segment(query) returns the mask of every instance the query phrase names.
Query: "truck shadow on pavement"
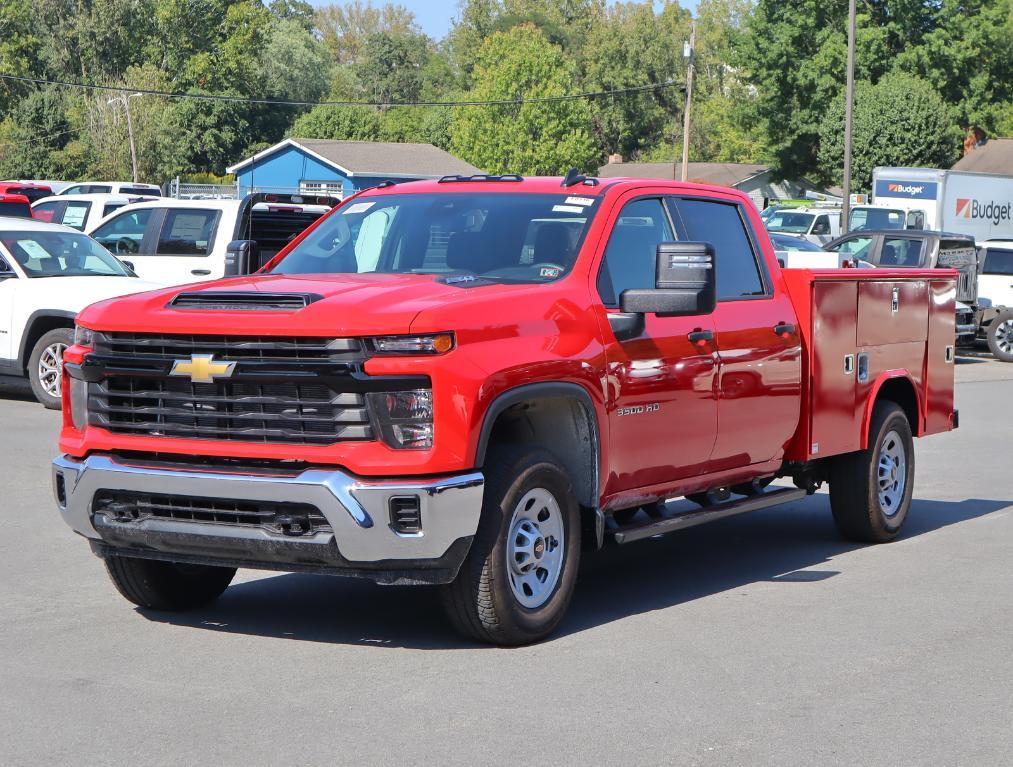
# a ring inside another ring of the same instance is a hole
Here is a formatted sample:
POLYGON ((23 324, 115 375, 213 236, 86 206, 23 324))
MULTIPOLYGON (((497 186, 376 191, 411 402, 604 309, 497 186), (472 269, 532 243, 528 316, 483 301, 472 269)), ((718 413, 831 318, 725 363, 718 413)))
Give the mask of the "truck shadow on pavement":
MULTIPOLYGON (((832 522, 827 495, 819 494, 793 504, 708 524, 664 537, 584 555, 575 596, 561 628, 547 642, 637 614, 670 608, 757 582, 791 583, 794 589, 839 575, 834 557, 864 547, 841 539, 832 522)), ((215 604, 201 610, 175 614, 137 610, 152 621, 229 633, 349 645, 421 649, 462 649, 482 646, 456 636, 443 616, 435 587, 383 587, 360 580, 300 574, 278 574, 233 584, 215 604)), ((901 540, 907 540, 989 514, 1012 505, 1013 501, 970 499, 960 502, 915 500, 901 540)), ((875 547, 879 556, 890 557, 891 545, 875 547)))

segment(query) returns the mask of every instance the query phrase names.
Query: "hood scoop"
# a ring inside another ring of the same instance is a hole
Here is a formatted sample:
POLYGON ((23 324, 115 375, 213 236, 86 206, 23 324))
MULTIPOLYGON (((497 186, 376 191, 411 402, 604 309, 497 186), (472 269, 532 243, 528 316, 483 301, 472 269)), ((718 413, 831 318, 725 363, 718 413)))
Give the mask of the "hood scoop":
POLYGON ((297 311, 323 298, 320 294, 308 293, 273 293, 254 291, 247 292, 237 291, 199 291, 181 293, 173 298, 167 306, 173 309, 195 309, 213 311, 297 311))

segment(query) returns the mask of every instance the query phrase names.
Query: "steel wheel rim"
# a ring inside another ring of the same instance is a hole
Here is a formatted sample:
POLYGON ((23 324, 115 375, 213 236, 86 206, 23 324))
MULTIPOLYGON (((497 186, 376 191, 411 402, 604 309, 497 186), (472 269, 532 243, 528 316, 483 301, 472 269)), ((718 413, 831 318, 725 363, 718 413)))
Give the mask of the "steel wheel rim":
POLYGON ((43 389, 50 397, 61 397, 62 369, 62 356, 67 347, 65 343, 57 342, 46 347, 40 356, 38 368, 38 379, 43 389))
POLYGON ((882 511, 886 517, 891 518, 898 514, 904 498, 906 489, 906 447, 898 432, 892 430, 886 434, 881 444, 877 464, 877 476, 879 503, 882 511))
POLYGON ((1009 354, 1013 353, 1013 320, 1007 319, 1002 322, 997 326, 995 334, 995 339, 997 347, 1005 354, 1009 354))
POLYGON ((545 604, 553 593, 561 575, 564 556, 564 531, 562 513, 556 498, 546 488, 534 488, 526 493, 517 504, 512 515, 507 542, 507 557, 511 590, 520 605, 530 609, 538 608, 545 604))

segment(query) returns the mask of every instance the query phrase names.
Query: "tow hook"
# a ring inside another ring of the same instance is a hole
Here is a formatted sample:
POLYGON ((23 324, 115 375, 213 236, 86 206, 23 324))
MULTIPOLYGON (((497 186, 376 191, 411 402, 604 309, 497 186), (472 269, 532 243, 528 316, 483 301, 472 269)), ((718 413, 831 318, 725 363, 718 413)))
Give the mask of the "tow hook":
POLYGON ((310 532, 310 521, 306 515, 294 514, 279 514, 275 516, 275 524, 285 536, 300 536, 310 532))

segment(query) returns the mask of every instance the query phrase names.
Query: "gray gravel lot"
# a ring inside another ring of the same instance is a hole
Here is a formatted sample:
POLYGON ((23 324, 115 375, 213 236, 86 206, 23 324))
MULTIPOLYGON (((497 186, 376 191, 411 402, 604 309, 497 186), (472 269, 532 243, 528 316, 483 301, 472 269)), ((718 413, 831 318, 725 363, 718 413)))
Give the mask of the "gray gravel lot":
POLYGON ((345 765, 455 764, 708 765, 1009 765, 1013 759, 1013 368, 980 356, 957 366, 961 430, 918 441, 916 501, 902 539, 873 548, 842 542, 835 533, 823 493, 790 506, 736 518, 586 558, 570 614, 558 636, 536 647, 505 650, 465 644, 445 625, 432 590, 380 588, 367 583, 316 576, 244 572, 214 607, 173 617, 139 612, 117 595, 88 547, 61 523, 51 499, 48 476, 60 417, 27 399, 23 387, 0 384, 0 506, 5 527, 0 542, 0 765, 345 765))

